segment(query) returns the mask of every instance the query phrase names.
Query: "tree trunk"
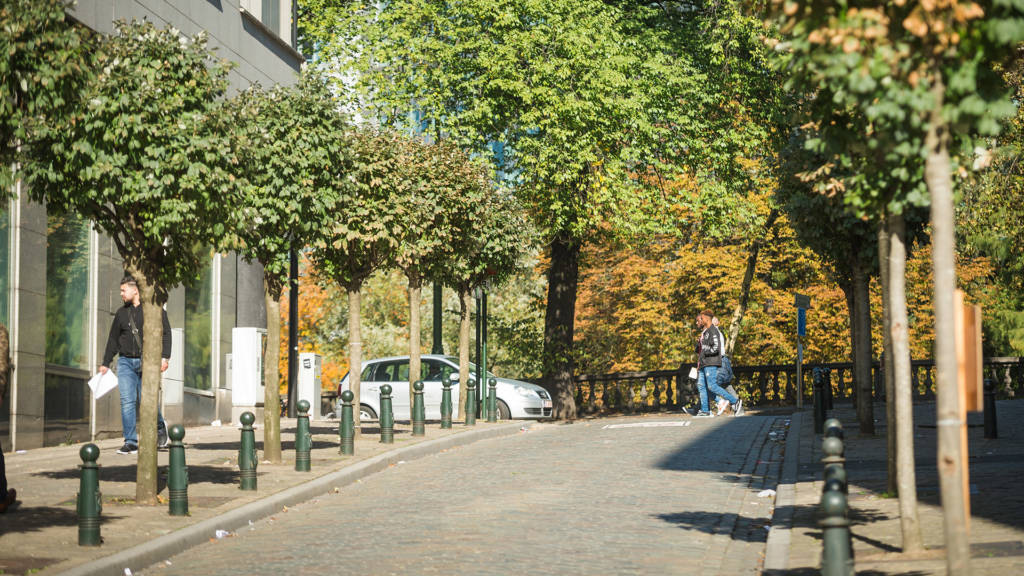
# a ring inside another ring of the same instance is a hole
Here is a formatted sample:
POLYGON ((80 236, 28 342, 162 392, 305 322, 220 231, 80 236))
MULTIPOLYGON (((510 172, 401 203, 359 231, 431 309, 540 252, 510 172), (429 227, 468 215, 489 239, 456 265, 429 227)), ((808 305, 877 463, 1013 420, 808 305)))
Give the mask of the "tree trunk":
POLYGON ((967 529, 967 503, 963 495, 964 454, 961 442, 962 422, 959 401, 957 354, 955 340, 955 248, 953 202, 948 128, 942 116, 945 86, 938 67, 934 66, 932 94, 934 101, 926 139, 925 179, 931 196, 932 256, 934 287, 934 300, 938 457, 938 470, 944 521, 947 567, 949 576, 969 574, 969 547, 967 529))
POLYGON ((893 351, 892 340, 892 319, 890 299, 891 284, 889 267, 890 249, 888 222, 884 216, 879 226, 878 240, 883 316, 883 353, 881 365, 885 382, 886 412, 887 466, 887 493, 898 494, 897 477, 897 458, 896 401, 894 383, 893 351))
POLYGON ((420 331, 421 323, 420 315, 421 293, 422 288, 420 278, 410 276, 408 290, 409 314, 409 401, 410 411, 414 404, 414 396, 413 383, 421 379, 421 361, 420 357, 421 345, 420 331))
POLYGON ((576 414, 573 375, 573 347, 575 302, 578 284, 579 243, 563 233, 556 236, 551 245, 550 267, 548 271, 548 295, 545 322, 543 383, 553 398, 554 408, 553 417, 557 419, 575 420, 576 414))
POLYGON ((458 403, 454 410, 459 415, 465 416, 464 410, 468 394, 467 388, 469 379, 470 345, 471 328, 470 309, 472 302, 472 296, 469 288, 460 289, 459 295, 460 305, 459 350, 459 392, 458 403))
POLYGON ((139 401, 138 433, 139 449, 137 462, 136 503, 140 505, 157 505, 157 418, 160 388, 162 335, 163 330, 162 313, 162 306, 156 297, 157 290, 149 278, 137 267, 129 266, 128 272, 135 278, 139 291, 143 316, 141 365, 142 369, 142 389, 139 401))
POLYGON ((361 420, 360 415, 361 395, 361 370, 362 354, 361 331, 361 285, 347 287, 349 310, 349 389, 353 395, 353 416, 354 438, 358 439, 361 435, 361 420))
POLYGON ((279 360, 281 335, 280 302, 280 294, 275 298, 265 281, 265 302, 267 317, 267 336, 266 357, 263 365, 265 386, 264 411, 263 458, 273 464, 278 464, 282 463, 280 412, 279 360))
POLYGON ((726 352, 731 358, 740 332, 742 322, 749 303, 750 290, 755 273, 759 252, 779 215, 778 210, 773 209, 769 214, 765 223, 763 234, 752 241, 749 250, 745 274, 742 282, 739 300, 733 312, 728 332, 728 338, 726 344, 726 352))
POLYGON ((853 307, 851 319, 853 323, 853 337, 856 341, 854 349, 854 360, 859 378, 855 380, 857 417, 861 434, 874 435, 873 402, 873 383, 871 363, 872 359, 870 310, 870 278, 864 266, 862 257, 858 256, 854 261, 852 269, 853 293, 853 307))
POLYGON ((892 361, 895 393, 896 447, 898 488, 901 528, 903 540, 903 551, 912 553, 924 550, 917 511, 916 478, 914 458, 913 395, 912 390, 908 321, 906 305, 905 267, 906 259, 904 217, 900 214, 893 214, 887 218, 889 253, 888 262, 889 304, 891 320, 892 361))

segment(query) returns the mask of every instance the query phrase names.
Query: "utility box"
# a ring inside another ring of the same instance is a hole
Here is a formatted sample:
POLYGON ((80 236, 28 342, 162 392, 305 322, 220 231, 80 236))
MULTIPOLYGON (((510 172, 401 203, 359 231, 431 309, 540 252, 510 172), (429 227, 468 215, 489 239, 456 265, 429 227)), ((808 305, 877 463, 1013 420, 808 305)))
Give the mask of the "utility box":
POLYGON ((264 370, 264 361, 267 342, 266 329, 250 327, 237 327, 232 329, 232 351, 230 384, 232 408, 231 421, 236 423, 243 412, 250 411, 255 415, 257 422, 262 422, 265 393, 264 370))
POLYGON ((162 413, 167 422, 184 422, 184 330, 180 328, 171 328, 171 335, 172 348, 167 370, 162 373, 162 413))
POLYGON ((322 393, 321 372, 322 357, 317 353, 299 353, 298 365, 296 401, 305 400, 309 403, 310 409, 309 415, 311 419, 322 419, 321 397, 322 393))

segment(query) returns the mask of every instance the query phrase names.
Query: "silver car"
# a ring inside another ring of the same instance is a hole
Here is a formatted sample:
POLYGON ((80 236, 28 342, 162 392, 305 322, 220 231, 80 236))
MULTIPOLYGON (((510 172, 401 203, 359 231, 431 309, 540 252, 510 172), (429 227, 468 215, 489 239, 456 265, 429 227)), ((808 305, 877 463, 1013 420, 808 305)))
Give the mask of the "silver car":
MULTIPOLYGON (((409 356, 401 356, 369 360, 362 363, 360 399, 360 420, 376 420, 380 412, 380 388, 384 383, 392 386, 392 408, 395 420, 410 420, 409 389, 409 356)), ((549 418, 552 413, 552 402, 547 390, 534 384, 505 378, 499 378, 488 372, 488 376, 496 379, 497 411, 499 420, 549 418)), ((458 357, 426 354, 421 356, 421 379, 424 384, 424 401, 427 420, 439 420, 442 395, 441 375, 446 367, 449 373, 459 374, 458 357)), ((453 419, 458 419, 461 411, 458 405, 459 385, 457 380, 452 382, 453 419)), ((339 392, 349 389, 349 376, 347 373, 339 385, 339 392)), ((470 363, 470 378, 475 377, 477 367, 470 363)))

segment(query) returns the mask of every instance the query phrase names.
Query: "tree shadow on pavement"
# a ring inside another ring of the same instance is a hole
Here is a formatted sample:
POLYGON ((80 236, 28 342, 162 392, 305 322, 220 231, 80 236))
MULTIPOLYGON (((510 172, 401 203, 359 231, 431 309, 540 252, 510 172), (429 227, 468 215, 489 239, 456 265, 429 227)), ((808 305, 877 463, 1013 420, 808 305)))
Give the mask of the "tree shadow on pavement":
MULTIPOLYGON (((69 527, 78 525, 77 512, 73 504, 67 507, 59 506, 19 506, 16 510, 11 510, 0 518, 0 533, 20 533, 39 532, 51 527, 69 527)), ((110 514, 106 508, 100 516, 102 523, 108 523, 123 517, 110 514)))
POLYGON ((748 518, 732 513, 721 513, 697 511, 688 512, 657 514, 655 517, 686 530, 695 530, 710 534, 719 534, 723 532, 724 527, 731 527, 735 525, 731 535, 734 540, 763 543, 767 541, 767 532, 764 527, 770 525, 770 520, 766 518, 748 518))
MULTIPOLYGON (((190 485, 201 483, 226 484, 238 484, 239 471, 233 468, 220 466, 192 465, 187 465, 190 485)), ((121 465, 119 466, 101 466, 99 470, 100 488, 102 492, 104 482, 125 483, 134 483, 137 478, 136 465, 121 465)), ((77 467, 67 469, 48 471, 36 473, 38 475, 53 479, 64 480, 80 478, 81 470, 77 467)), ((163 492, 166 487, 168 466, 159 466, 158 471, 157 493, 163 492)))

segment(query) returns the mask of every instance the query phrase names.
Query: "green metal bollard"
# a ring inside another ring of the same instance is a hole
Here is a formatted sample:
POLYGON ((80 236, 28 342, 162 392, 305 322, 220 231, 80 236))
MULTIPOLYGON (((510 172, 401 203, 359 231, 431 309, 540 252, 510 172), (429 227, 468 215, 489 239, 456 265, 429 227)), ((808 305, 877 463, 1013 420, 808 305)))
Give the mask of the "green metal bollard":
POLYGON ((822 576, 854 576, 854 562, 851 554, 849 521, 847 517, 847 498, 842 491, 833 489, 824 491, 821 502, 822 517, 821 524, 823 535, 822 576))
POLYGON ((240 475, 240 490, 257 490, 257 461, 255 436, 253 426, 255 419, 253 412, 247 411, 240 416, 240 422, 242 423, 241 438, 238 460, 240 475))
POLYGON ((354 428, 353 407, 352 402, 355 395, 349 390, 345 390, 341 396, 343 402, 341 415, 341 419, 339 424, 340 442, 340 453, 344 455, 350 455, 354 454, 354 428))
POLYGON ((425 410, 423 394, 424 386, 423 381, 416 381, 413 386, 414 393, 412 419, 412 436, 425 436, 425 410))
POLYGON ((390 444, 394 443, 394 420, 392 406, 392 386, 385 384, 380 387, 380 403, 381 413, 379 419, 380 425, 381 443, 390 444))
POLYGON ((77 496, 77 514, 79 523, 78 534, 78 542, 80 546, 99 546, 102 540, 100 534, 100 515, 102 511, 102 498, 98 484, 98 466, 96 462, 100 453, 99 448, 94 444, 90 443, 80 448, 80 456, 83 461, 79 492, 77 496))
POLYGON ((467 386, 467 395, 465 415, 465 424, 468 426, 475 426, 476 420, 477 401, 476 400, 476 383, 475 379, 471 377, 468 381, 467 386))
POLYGON ((168 435, 170 439, 169 450, 168 490, 169 496, 169 514, 179 516, 189 515, 188 506, 188 474, 185 456, 185 447, 182 441, 185 434, 185 428, 179 424, 175 424, 168 429, 168 435))
POLYGON ((295 445, 295 470, 307 472, 311 470, 311 462, 310 455, 312 443, 309 425, 309 417, 308 412, 310 407, 308 400, 299 400, 296 405, 298 411, 297 418, 295 445))
POLYGON ((453 374, 446 368, 442 370, 442 398, 440 410, 441 410, 441 429, 452 429, 452 415, 453 409, 451 393, 451 378, 453 374))
POLYGON ((488 381, 487 410, 487 422, 493 423, 497 421, 496 386, 496 378, 489 378, 488 381))

